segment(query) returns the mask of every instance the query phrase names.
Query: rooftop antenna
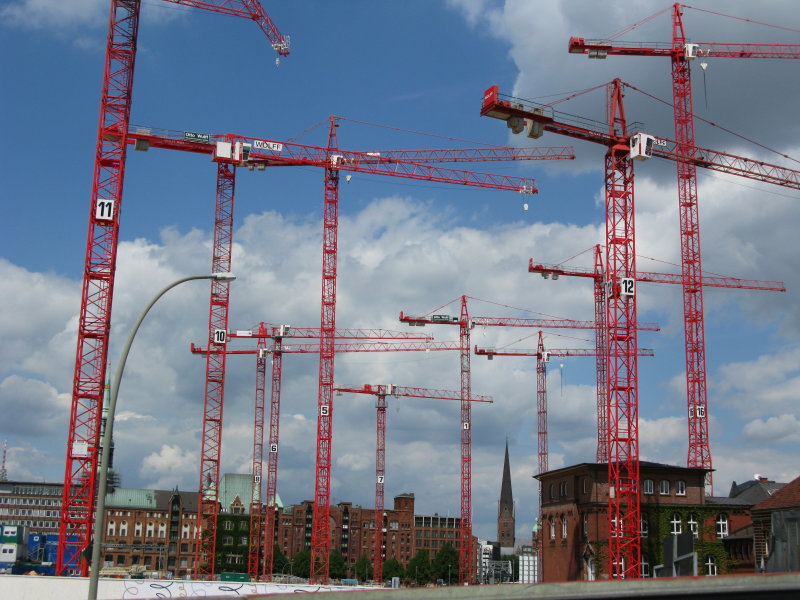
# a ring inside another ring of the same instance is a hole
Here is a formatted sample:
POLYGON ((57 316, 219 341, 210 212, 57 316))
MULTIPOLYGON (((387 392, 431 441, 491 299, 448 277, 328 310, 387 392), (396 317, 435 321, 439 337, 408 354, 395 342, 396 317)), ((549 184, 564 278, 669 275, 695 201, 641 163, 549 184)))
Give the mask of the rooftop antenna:
POLYGON ((7 454, 7 448, 8 446, 7 439, 5 439, 3 445, 3 449, 2 462, 0 465, 0 482, 8 481, 7 474, 6 464, 7 454))

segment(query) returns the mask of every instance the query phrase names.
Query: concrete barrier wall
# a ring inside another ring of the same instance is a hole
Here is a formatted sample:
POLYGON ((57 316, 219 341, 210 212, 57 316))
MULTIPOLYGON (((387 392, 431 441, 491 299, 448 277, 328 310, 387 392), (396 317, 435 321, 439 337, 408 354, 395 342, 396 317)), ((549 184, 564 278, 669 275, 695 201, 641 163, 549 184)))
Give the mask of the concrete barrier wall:
MULTIPOLYGON (((349 586, 325 586, 290 584, 224 582, 201 582, 180 580, 116 579, 100 579, 98 587, 98 600, 108 600, 170 598, 215 597, 298 593, 324 591, 345 591, 365 588, 349 586)), ((88 578, 9 575, 0 575, 0 600, 85 600, 88 593, 88 578)))

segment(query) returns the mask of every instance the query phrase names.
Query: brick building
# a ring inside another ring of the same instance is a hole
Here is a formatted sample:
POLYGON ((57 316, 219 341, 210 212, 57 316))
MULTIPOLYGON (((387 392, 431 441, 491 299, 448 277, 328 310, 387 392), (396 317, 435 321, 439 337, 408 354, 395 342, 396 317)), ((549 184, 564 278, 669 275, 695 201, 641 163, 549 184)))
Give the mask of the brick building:
MULTIPOLYGON (((694 535, 700 575, 715 575, 731 572, 731 563, 724 542, 731 532, 741 530, 750 524, 750 503, 737 497, 706 498, 704 484, 705 470, 673 466, 643 461, 640 465, 642 577, 652 576, 653 565, 662 563, 662 543, 665 537, 691 531, 694 535)), ((608 540, 607 508, 608 496, 607 464, 583 463, 537 475, 542 485, 542 528, 540 532, 542 551, 542 581, 549 582, 576 580, 591 580, 607 577, 605 559, 608 540)))
MULTIPOLYGON (((418 550, 428 550, 432 556, 447 542, 458 550, 460 518, 452 517, 414 515, 414 493, 404 493, 394 497, 393 507, 384 509, 381 522, 376 523, 375 509, 361 507, 348 502, 340 502, 330 508, 331 547, 342 554, 348 567, 353 567, 360 556, 365 556, 372 562, 375 556, 375 538, 376 526, 381 527, 384 539, 383 560, 394 558, 405 567, 418 550)), ((283 554, 290 558, 311 545, 311 531, 313 515, 313 501, 307 500, 300 504, 286 507, 278 512, 275 533, 275 542, 283 554)))
POLYGON ((197 513, 197 493, 173 491, 118 488, 112 493, 107 495, 103 554, 104 568, 124 568, 131 572, 148 571, 171 572, 174 578, 184 578, 192 572, 194 560, 197 513))

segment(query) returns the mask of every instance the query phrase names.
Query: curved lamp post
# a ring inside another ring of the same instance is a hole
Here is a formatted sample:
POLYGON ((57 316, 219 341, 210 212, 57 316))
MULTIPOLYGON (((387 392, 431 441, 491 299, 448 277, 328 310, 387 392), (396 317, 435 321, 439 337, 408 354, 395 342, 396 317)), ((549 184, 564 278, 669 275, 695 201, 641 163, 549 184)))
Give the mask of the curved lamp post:
POLYGON ((156 294, 145 307, 132 327, 122 351, 114 378, 110 395, 106 422, 102 445, 103 450, 100 464, 92 547, 88 600, 96 600, 99 576, 102 540, 104 527, 105 497, 106 499, 108 467, 113 426, 118 393, 121 379, 129 352, 134 338, 143 320, 151 308, 166 292, 180 284, 193 280, 206 279, 220 281, 232 281, 236 277, 230 273, 215 273, 208 275, 199 275, 184 277, 169 284, 156 294))

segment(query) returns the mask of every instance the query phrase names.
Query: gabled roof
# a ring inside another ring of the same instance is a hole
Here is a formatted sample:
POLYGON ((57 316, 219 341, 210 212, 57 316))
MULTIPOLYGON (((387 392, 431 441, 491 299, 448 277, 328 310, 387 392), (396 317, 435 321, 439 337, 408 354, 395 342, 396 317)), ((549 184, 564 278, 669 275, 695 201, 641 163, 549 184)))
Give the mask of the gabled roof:
POLYGON ((749 502, 754 505, 769 497, 787 484, 779 483, 762 478, 764 479, 755 479, 739 484, 733 483, 728 497, 735 498, 740 498, 749 502))
POLYGON ((800 477, 797 477, 767 498, 753 507, 753 510, 769 510, 789 508, 796 508, 800 507, 800 477))

